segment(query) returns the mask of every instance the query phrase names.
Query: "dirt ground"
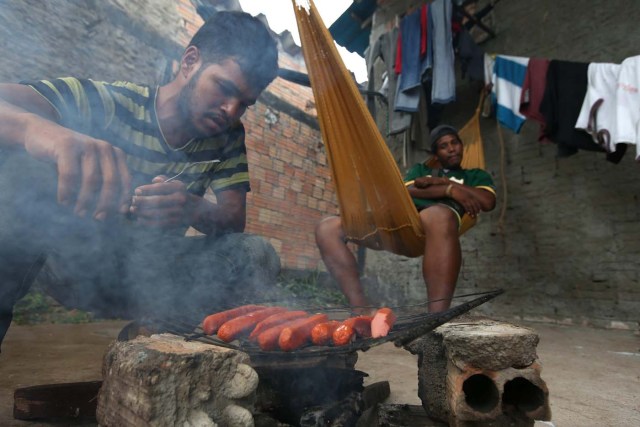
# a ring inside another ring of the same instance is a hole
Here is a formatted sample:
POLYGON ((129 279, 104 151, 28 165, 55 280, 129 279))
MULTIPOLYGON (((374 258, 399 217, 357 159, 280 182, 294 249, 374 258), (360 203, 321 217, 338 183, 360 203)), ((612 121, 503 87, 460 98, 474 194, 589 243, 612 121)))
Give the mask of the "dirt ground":
MULTIPOLYGON (((576 427, 603 426, 640 426, 640 336, 637 332, 542 324, 523 324, 535 329, 541 338, 537 353, 543 365, 542 377, 549 387, 552 412, 552 423, 535 423, 540 426, 576 427)), ((60 325, 12 326, 4 342, 0 356, 0 425, 10 427, 65 425, 48 423, 15 421, 12 414, 13 392, 16 388, 41 384, 101 380, 102 356, 108 344, 115 338, 125 322, 99 322, 90 324, 60 325)), ((390 382, 391 394, 386 403, 422 404, 417 395, 417 357, 388 343, 360 354, 356 368, 369 374, 365 384, 385 380, 390 382)))

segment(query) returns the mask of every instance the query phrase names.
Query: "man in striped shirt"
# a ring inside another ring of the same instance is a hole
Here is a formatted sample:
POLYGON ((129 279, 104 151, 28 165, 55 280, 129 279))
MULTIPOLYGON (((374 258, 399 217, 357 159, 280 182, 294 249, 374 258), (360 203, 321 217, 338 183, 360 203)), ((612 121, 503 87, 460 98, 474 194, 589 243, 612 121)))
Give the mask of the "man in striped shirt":
POLYGON ((40 278, 49 284, 49 291, 66 304, 93 311, 98 315, 139 316, 165 310, 192 309, 194 315, 237 302, 244 285, 274 282, 280 264, 273 248, 260 237, 243 234, 246 218, 246 194, 250 189, 242 116, 277 74, 277 45, 262 22, 244 12, 218 12, 196 33, 183 54, 176 77, 159 88, 122 81, 109 83, 71 77, 0 85, 0 186, 0 341, 9 325, 14 303, 25 294, 44 263, 40 278), (208 237, 191 239, 182 238, 190 225, 208 237), (215 192, 215 203, 203 197, 207 188, 215 192))

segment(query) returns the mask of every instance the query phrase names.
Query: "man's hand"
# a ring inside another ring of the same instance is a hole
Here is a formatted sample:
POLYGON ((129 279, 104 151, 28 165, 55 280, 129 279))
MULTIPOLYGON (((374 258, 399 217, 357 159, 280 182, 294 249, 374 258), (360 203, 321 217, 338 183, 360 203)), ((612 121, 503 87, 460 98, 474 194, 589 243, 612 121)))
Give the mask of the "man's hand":
POLYGON ((92 215, 95 219, 103 221, 114 216, 118 213, 125 214, 128 210, 131 197, 131 177, 126 162, 126 156, 123 151, 104 141, 96 139, 62 127, 50 121, 38 118, 24 128, 24 149, 35 158, 56 163, 58 174, 58 203, 74 208, 75 214, 82 217, 92 215))
POLYGON ((474 194, 470 192, 466 191, 466 188, 459 186, 453 186, 450 193, 452 198, 463 206, 467 214, 473 218, 475 218, 482 210, 482 206, 480 202, 474 194))
POLYGON ((495 206, 495 195, 489 191, 479 188, 470 187, 462 184, 453 183, 450 192, 451 198, 461 204, 469 215, 474 218, 482 211, 491 211, 495 206))
POLYGON ((164 228, 173 228, 187 225, 191 225, 195 206, 192 197, 198 197, 188 193, 186 186, 183 182, 176 180, 169 182, 165 182, 168 178, 164 176, 158 176, 153 179, 151 184, 144 185, 135 189, 133 198, 130 210, 132 214, 136 215, 138 222, 151 227, 164 228))

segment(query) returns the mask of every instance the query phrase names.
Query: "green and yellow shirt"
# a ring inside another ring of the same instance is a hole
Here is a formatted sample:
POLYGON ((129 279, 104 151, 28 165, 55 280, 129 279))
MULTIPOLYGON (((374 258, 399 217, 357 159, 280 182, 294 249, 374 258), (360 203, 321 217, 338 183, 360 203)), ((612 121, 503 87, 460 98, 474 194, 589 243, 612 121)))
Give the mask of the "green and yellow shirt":
MULTIPOLYGON (((439 169, 433 169, 422 163, 413 166, 406 174, 404 181, 408 182, 420 177, 432 176, 441 177, 447 177, 452 181, 472 187, 485 189, 496 195, 496 190, 492 178, 487 172, 481 169, 459 169, 455 170, 439 169)), ((454 200, 449 198, 437 199, 433 199, 411 198, 419 211, 420 210, 435 204, 444 204, 448 206, 458 213, 460 219, 464 213, 464 208, 454 200)))
POLYGON ((137 185, 148 183, 157 175, 171 177, 183 171, 178 179, 186 184, 189 192, 202 196, 209 187, 214 191, 238 188, 250 191, 244 128, 240 120, 223 134, 214 137, 194 139, 180 149, 173 149, 167 144, 158 124, 156 112, 156 98, 158 89, 121 81, 110 83, 68 77, 48 81, 24 82, 45 98, 56 109, 61 125, 95 138, 104 140, 123 150, 127 156, 127 163, 137 185))

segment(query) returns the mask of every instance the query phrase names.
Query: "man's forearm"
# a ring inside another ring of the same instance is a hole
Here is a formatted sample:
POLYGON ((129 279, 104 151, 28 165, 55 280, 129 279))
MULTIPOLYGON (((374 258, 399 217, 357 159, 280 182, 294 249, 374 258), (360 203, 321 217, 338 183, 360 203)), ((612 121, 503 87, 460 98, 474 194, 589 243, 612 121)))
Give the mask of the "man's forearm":
POLYGON ((448 197, 446 193, 448 184, 434 184, 424 188, 408 187, 409 193, 412 197, 424 199, 439 199, 448 197))
POLYGON ((57 114, 54 108, 40 95, 30 88, 24 85, 0 83, 0 145, 4 147, 25 147, 27 136, 30 128, 41 132, 54 126, 57 119, 57 114))
POLYGON ((466 197, 471 197, 478 201, 483 211, 491 211, 495 206, 495 196, 489 191, 449 181, 447 184, 433 184, 426 188, 422 188, 408 187, 409 193, 412 197, 424 199, 436 199, 449 198, 456 199, 456 192, 463 192, 466 197))
POLYGON ((25 135, 30 122, 39 118, 31 113, 27 112, 0 99, 0 146, 7 148, 17 148, 24 147, 25 135))
POLYGON ((207 235, 212 235, 230 232, 244 232, 246 221, 246 212, 243 207, 223 206, 209 201, 202 197, 194 195, 190 195, 190 204, 192 205, 190 222, 188 224, 200 232, 207 235))

